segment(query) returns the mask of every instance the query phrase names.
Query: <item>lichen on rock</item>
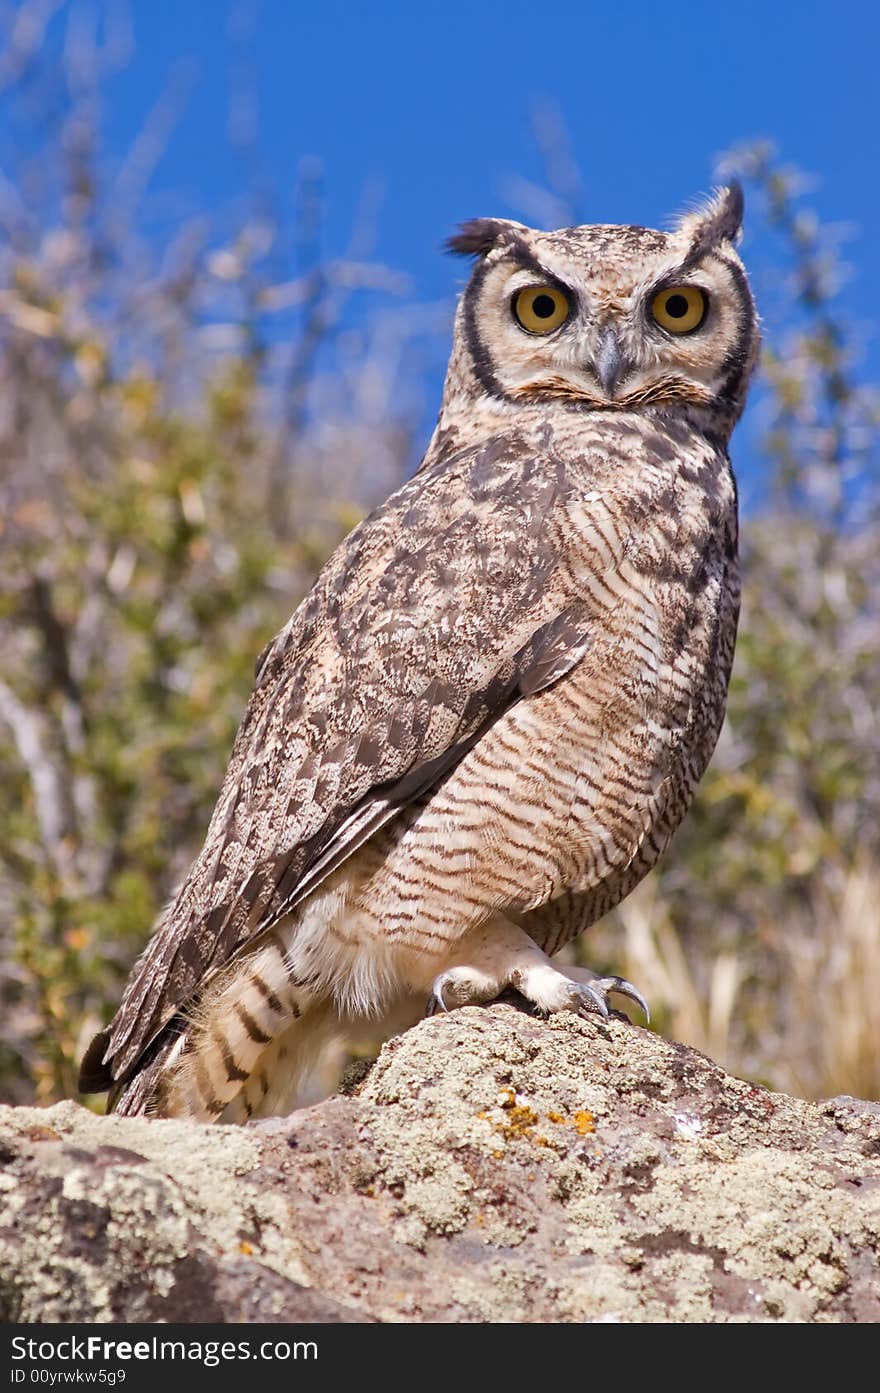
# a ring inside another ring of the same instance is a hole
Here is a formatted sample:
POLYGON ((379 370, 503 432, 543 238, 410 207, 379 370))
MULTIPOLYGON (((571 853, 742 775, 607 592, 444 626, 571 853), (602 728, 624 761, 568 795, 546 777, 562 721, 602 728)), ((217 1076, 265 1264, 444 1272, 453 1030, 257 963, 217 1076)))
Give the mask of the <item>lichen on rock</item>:
POLYGON ((99 1117, 69 1102, 48 1109, 0 1108, 0 1319, 8 1321, 875 1321, 880 1319, 880 1106, 842 1097, 819 1105, 771 1093, 731 1077, 705 1057, 617 1019, 585 1021, 564 1013, 544 1022, 502 1003, 425 1021, 387 1044, 373 1067, 349 1078, 344 1093, 287 1118, 235 1128, 135 1118, 99 1117))

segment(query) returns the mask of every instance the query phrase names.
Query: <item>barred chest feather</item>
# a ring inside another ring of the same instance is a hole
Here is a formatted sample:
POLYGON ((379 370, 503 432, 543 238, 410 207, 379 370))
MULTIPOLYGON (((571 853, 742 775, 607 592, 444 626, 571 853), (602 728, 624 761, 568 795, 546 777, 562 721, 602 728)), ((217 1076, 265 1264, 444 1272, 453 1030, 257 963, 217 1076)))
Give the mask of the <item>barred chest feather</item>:
POLYGON ((645 422, 600 424, 594 449, 585 451, 589 478, 567 466, 575 485, 545 522, 566 552, 571 578, 595 617, 584 654, 571 673, 508 710, 445 778, 384 827, 302 906, 287 935, 296 972, 319 979, 343 1011, 381 1014, 397 993, 426 991, 440 956, 495 909, 516 921, 551 954, 621 900, 654 864, 685 813, 713 750, 723 717, 738 611, 735 494, 726 458, 698 439, 679 439, 673 460, 668 438, 646 438, 645 422), (679 462, 686 449, 692 464, 683 472, 679 462))

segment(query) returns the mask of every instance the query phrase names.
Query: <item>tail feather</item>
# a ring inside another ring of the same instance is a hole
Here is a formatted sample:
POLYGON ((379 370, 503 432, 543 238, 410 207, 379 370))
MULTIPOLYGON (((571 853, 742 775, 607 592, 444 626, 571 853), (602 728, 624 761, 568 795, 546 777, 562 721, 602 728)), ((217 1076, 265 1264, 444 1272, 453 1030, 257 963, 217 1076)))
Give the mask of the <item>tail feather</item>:
POLYGON ((185 1047, 185 1022, 180 1018, 175 1018, 162 1032, 138 1063, 136 1071, 127 1078, 115 1082, 109 1093, 107 1110, 125 1116, 151 1115, 156 1113, 161 1083, 173 1055, 185 1047))
POLYGON ((155 1080, 155 1110, 159 1115, 192 1117, 211 1122, 222 1118, 227 1108, 250 1085, 253 1102, 253 1090, 262 1086, 253 1081, 261 1060, 297 1021, 313 1000, 306 986, 292 979, 281 942, 271 935, 260 950, 241 960, 209 990, 186 1025, 186 1033, 176 1052, 164 1054, 155 1080))
POLYGON ((114 1077, 112 1064, 104 1061, 110 1042, 110 1030, 105 1030, 95 1035, 84 1054, 79 1071, 78 1088, 81 1093, 90 1094, 108 1092, 107 1111, 127 1115, 137 1115, 151 1111, 157 1085, 185 1028, 185 1022, 179 1016, 169 1023, 136 1063, 136 1067, 121 1078, 114 1077))
POLYGON ((84 1054, 80 1065, 78 1081, 78 1090, 82 1093, 88 1094, 105 1092, 113 1086, 114 1081, 111 1068, 104 1060, 110 1043, 111 1035, 109 1028, 96 1034, 91 1041, 84 1054))
POLYGON ((112 1062, 105 1062, 111 1032, 103 1031, 93 1039, 82 1060, 79 1083, 83 1092, 109 1091, 108 1110, 126 1116, 144 1115, 190 1117, 206 1121, 246 1119, 291 1110, 296 1087, 329 1034, 308 987, 292 979, 282 942, 274 935, 265 940, 260 950, 241 960, 212 985, 190 1015, 174 1017, 121 1079, 113 1077, 112 1062), (303 1013, 307 1016, 308 1029, 295 1030, 303 1013))

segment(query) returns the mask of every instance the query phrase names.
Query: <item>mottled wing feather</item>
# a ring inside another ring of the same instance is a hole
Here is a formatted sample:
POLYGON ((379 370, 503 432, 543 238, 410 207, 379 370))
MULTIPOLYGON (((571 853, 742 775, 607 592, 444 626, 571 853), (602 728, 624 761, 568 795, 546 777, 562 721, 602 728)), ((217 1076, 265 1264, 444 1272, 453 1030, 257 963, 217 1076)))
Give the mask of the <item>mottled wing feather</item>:
MULTIPOLYGON (((521 444, 513 435, 422 470, 352 533, 333 555, 305 601, 259 662, 258 679, 238 736, 204 848, 134 972, 112 1027, 105 1057, 117 1079, 126 1076, 150 1041, 215 973, 405 804, 446 772, 512 702, 553 682, 581 656, 589 639, 589 608, 566 564, 565 523, 570 502, 584 493, 584 476, 572 480, 560 462, 524 459, 521 444)), ((603 567, 619 565, 623 543, 603 552, 603 567)))
MULTIPOLYGON (((288 912, 383 825, 411 801, 440 780, 484 734, 487 726, 523 695, 536 693, 565 674, 583 656, 589 641, 567 613, 545 625, 534 637, 516 670, 520 675, 504 702, 500 699, 483 725, 432 760, 419 764, 385 793, 369 795, 335 832, 324 851, 309 863, 308 871, 297 879, 291 865, 268 872, 268 883, 278 878, 272 904, 255 932, 262 932, 288 912)), ((136 1058, 137 1072, 125 1082, 126 1074, 110 1093, 109 1108, 124 1115, 138 1115, 144 1110, 176 1041, 176 1030, 168 1034, 168 1022, 164 1022, 149 1049, 136 1058)), ((104 1032, 93 1041, 80 1074, 82 1091, 101 1091, 113 1081, 102 1061, 110 1039, 110 1032, 104 1032), (90 1070, 100 1060, 101 1068, 90 1076, 90 1070)))
POLYGON ((583 606, 577 606, 540 627, 513 660, 508 671, 497 674, 489 688, 473 697, 462 716, 461 735, 437 756, 419 761, 403 777, 383 791, 372 790, 341 825, 327 830, 316 846, 297 847, 296 854, 277 861, 271 868, 265 880, 274 887, 270 900, 253 926, 256 933, 270 928, 401 809, 441 780, 479 740, 490 725, 523 696, 532 695, 559 679, 581 659, 589 644, 589 618, 583 606))

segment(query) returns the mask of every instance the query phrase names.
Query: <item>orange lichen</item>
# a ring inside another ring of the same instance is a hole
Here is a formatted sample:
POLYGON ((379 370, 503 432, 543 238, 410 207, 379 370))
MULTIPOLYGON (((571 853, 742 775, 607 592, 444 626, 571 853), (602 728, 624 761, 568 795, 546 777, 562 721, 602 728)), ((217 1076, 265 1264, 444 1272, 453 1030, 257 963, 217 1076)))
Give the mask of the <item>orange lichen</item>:
MULTIPOLYGON (((540 1120, 539 1114, 512 1087, 506 1086, 497 1095, 496 1102, 504 1114, 502 1119, 493 1118, 490 1113, 484 1110, 477 1113, 477 1117, 490 1123, 495 1131, 502 1135, 506 1141, 526 1139, 540 1146, 552 1146, 550 1140, 545 1136, 533 1130, 540 1120)), ((554 1124, 573 1127, 581 1137, 595 1130, 594 1116, 586 1110, 577 1111, 570 1119, 558 1111, 552 1110, 546 1114, 547 1120, 554 1124)), ((501 1159, 503 1152, 492 1152, 495 1159, 501 1159)))
MULTIPOLYGON (((506 1087, 499 1092, 496 1101, 506 1115, 499 1120, 482 1110, 477 1116, 490 1122, 493 1128, 497 1132, 507 1141, 523 1138, 533 1141, 540 1145, 548 1145, 546 1138, 533 1136, 533 1128, 540 1121, 538 1113, 515 1093, 514 1088, 506 1087)), ((492 1153, 499 1158, 504 1153, 492 1153)))
POLYGON ((51 1127, 39 1124, 26 1128, 25 1134, 29 1139, 35 1142, 50 1141, 56 1142, 61 1140, 59 1133, 51 1127))

